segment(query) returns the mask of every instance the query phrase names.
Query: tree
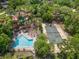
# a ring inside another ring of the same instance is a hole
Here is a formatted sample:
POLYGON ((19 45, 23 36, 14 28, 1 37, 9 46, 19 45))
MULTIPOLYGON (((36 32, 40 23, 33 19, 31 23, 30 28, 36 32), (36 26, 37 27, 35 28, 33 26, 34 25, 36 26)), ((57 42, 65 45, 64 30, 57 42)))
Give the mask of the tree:
POLYGON ((0 19, 4 22, 1 23, 0 21, 0 34, 3 33, 4 33, 10 37, 11 39, 12 37, 12 21, 10 17, 5 15, 4 13, 3 15, 1 15, 0 19))
POLYGON ((17 7, 17 6, 24 5, 26 5, 24 4, 28 2, 28 0, 15 0, 17 1, 13 0, 9 0, 9 4, 8 2, 9 7, 7 7, 11 10, 14 10, 15 11, 17 7))
POLYGON ((30 0, 31 4, 38 4, 42 2, 44 0, 31 0, 31 2, 30 0))
POLYGON ((63 0, 65 1, 61 0, 54 0, 55 3, 62 5, 68 5, 70 1, 71 0, 63 0))
POLYGON ((6 34, 2 33, 1 35, 0 33, 0 52, 1 54, 6 52, 8 49, 10 45, 11 40, 6 34))
POLYGON ((16 1, 12 0, 9 0, 8 6, 9 4, 9 9, 12 10, 12 9, 15 10, 17 5, 16 1))
POLYGON ((59 58, 62 59, 62 58, 65 59, 65 58, 68 59, 79 59, 79 34, 77 34, 69 38, 67 39, 69 40, 65 40, 61 46, 60 44, 61 53, 59 53, 59 58))
POLYGON ((49 10, 47 13, 45 13, 42 15, 43 21, 50 22, 52 22, 52 14, 49 10))
POLYGON ((73 12, 69 14, 71 15, 69 17, 68 15, 65 19, 65 22, 64 23, 67 30, 73 35, 77 33, 79 33, 79 26, 78 28, 79 24, 79 14, 75 12, 76 13, 73 12))
POLYGON ((77 34, 75 35, 71 38, 71 44, 77 53, 79 49, 79 34, 77 34))
POLYGON ((58 55, 59 58, 62 59, 74 59, 74 50, 71 44, 71 41, 69 37, 68 40, 64 40, 63 43, 59 44, 60 51, 61 51, 58 55))
POLYGON ((64 48, 67 50, 64 50, 64 52, 67 51, 67 58, 75 59, 79 59, 79 34, 77 34, 72 37, 70 37, 68 41, 70 42, 66 44, 68 45, 65 46, 68 46, 64 48), (68 50, 69 50, 69 51, 68 52, 68 50))
POLYGON ((73 2, 72 3, 74 4, 72 4, 73 8, 77 8, 79 5, 79 0, 73 0, 73 2))
POLYGON ((48 55, 50 51, 50 47, 49 46, 45 40, 44 37, 40 37, 40 39, 39 37, 35 43, 35 48, 36 54, 37 56, 42 58, 47 56, 48 55))
POLYGON ((41 5, 39 9, 38 9, 41 15, 41 18, 44 20, 42 21, 51 22, 52 20, 52 6, 51 6, 46 2, 44 2, 43 5, 41 5))

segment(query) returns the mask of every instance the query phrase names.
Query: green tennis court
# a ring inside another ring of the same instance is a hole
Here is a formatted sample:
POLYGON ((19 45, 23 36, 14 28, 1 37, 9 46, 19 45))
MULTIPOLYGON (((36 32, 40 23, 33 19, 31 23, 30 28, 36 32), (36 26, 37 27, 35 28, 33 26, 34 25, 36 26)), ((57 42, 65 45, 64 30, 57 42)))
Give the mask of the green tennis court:
POLYGON ((63 40, 62 39, 59 33, 54 25, 50 26, 47 24, 46 27, 46 29, 48 37, 50 43, 62 43, 63 40))

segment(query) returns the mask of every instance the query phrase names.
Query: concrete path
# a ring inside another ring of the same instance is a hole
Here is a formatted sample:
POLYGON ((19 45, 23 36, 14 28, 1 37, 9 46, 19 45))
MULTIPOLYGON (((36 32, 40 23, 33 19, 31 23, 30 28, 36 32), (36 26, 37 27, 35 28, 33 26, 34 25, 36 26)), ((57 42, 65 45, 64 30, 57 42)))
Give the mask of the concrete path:
MULTIPOLYGON (((47 36, 46 28, 46 24, 42 23, 43 33, 47 36)), ((49 43, 49 40, 47 40, 47 43, 49 43)))
POLYGON ((42 23, 43 32, 46 36, 47 35, 46 28, 45 29, 46 25, 47 24, 42 23))

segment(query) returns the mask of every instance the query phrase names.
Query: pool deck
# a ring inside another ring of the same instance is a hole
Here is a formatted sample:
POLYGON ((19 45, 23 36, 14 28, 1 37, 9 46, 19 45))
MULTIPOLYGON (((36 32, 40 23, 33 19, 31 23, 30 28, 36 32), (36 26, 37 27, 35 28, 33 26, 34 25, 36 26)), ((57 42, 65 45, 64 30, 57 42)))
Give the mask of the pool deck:
MULTIPOLYGON (((21 52, 26 51, 24 52, 32 51, 30 52, 35 53, 34 48, 33 46, 30 46, 26 48, 13 48, 13 50, 17 52, 18 51, 23 51, 21 52)), ((28 38, 28 33, 22 33, 17 36, 21 36, 19 35, 27 36, 28 38)), ((33 37, 33 45, 36 40, 36 37, 33 37)), ((14 38, 13 40, 15 41, 17 39, 14 38)))

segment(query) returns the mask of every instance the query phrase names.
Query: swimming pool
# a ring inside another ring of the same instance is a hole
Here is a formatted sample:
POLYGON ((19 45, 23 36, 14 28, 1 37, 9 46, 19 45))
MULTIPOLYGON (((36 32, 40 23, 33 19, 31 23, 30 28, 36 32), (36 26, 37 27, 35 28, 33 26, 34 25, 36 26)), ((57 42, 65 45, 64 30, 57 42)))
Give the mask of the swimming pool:
POLYGON ((16 39, 13 44, 13 48, 22 48, 33 47, 33 39, 30 39, 22 35, 20 36, 18 36, 14 39, 16 39))

